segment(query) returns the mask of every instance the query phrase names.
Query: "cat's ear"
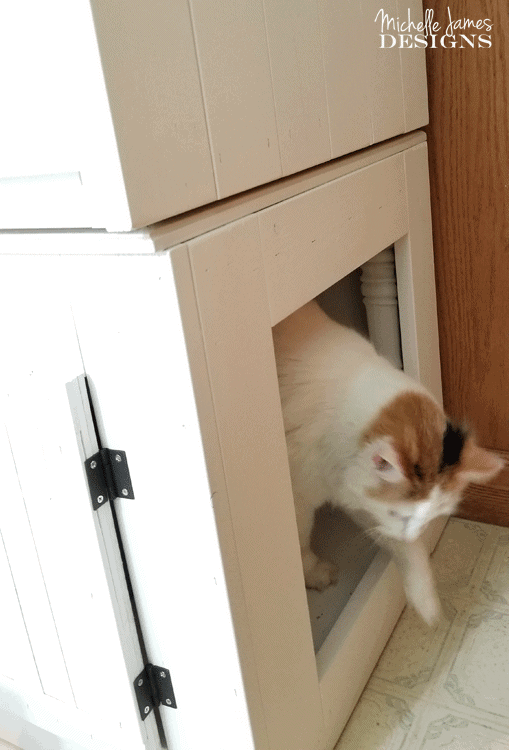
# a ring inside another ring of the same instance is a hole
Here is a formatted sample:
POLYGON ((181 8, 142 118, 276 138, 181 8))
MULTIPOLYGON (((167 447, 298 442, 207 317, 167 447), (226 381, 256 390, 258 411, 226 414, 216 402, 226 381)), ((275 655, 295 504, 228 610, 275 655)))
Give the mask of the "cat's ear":
POLYGON ((496 454, 479 447, 472 441, 468 441, 462 453, 458 475, 465 484, 471 482, 482 484, 487 482, 498 474, 506 464, 504 460, 496 454))
POLYGON ((398 483, 404 479, 404 475, 399 456, 396 450, 389 439, 381 439, 374 442, 371 447, 371 462, 376 475, 383 480, 390 483, 398 483))

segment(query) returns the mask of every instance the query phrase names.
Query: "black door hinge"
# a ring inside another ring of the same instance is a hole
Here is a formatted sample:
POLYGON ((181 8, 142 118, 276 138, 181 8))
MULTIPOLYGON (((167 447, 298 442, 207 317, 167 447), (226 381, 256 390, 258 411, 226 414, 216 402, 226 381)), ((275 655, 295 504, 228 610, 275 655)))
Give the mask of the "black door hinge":
POLYGON ((155 707, 161 705, 173 708, 177 707, 169 670, 148 663, 143 670, 133 682, 141 718, 143 720, 148 716, 155 707))
POLYGON ((95 511, 108 501, 120 497, 133 499, 134 495, 125 451, 103 448, 85 461, 85 468, 92 504, 95 511))

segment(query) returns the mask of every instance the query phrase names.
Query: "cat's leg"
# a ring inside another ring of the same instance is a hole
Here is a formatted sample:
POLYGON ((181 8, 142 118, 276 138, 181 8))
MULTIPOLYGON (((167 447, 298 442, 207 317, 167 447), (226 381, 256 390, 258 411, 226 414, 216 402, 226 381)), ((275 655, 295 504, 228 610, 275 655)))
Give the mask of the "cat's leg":
POLYGON ((436 589, 427 549, 421 539, 410 542, 391 540, 388 546, 401 573, 407 601, 415 608, 418 613, 429 626, 436 626, 441 614, 441 605, 436 589))
POLYGON ((320 591, 332 584, 337 582, 339 572, 337 566, 332 563, 325 560, 321 559, 311 550, 310 543, 311 534, 314 522, 315 508, 306 504, 301 500, 299 503, 296 499, 296 512, 303 569, 306 587, 316 589, 320 591))

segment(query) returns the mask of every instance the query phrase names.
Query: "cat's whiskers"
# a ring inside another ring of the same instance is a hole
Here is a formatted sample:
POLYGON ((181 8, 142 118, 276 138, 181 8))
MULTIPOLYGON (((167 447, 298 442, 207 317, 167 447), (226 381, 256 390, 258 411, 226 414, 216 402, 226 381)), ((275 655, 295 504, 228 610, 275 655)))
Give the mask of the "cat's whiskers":
POLYGON ((372 542, 376 543, 378 540, 383 538, 383 534, 379 530, 379 526, 374 526, 369 528, 359 529, 356 535, 352 538, 352 542, 360 541, 364 539, 368 539, 372 542))

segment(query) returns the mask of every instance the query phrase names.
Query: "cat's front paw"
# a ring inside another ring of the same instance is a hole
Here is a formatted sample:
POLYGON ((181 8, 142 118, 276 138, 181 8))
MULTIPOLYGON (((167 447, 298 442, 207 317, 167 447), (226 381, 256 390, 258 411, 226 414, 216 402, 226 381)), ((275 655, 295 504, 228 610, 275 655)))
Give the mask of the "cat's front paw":
POLYGON ((317 560, 313 567, 305 572, 305 579, 306 587, 321 591, 328 587, 328 586, 337 582, 339 575, 339 568, 334 564, 324 560, 317 560))
POLYGON ((413 587, 408 585, 405 587, 407 600, 410 604, 429 627, 435 627, 438 623, 441 617, 442 611, 440 600, 433 585, 429 584, 424 586, 422 582, 414 583, 413 587))
POLYGON ((433 594, 421 599, 419 602, 413 602, 413 606, 421 617, 429 627, 435 627, 438 623, 442 614, 442 610, 440 601, 437 595, 433 593, 433 594))

